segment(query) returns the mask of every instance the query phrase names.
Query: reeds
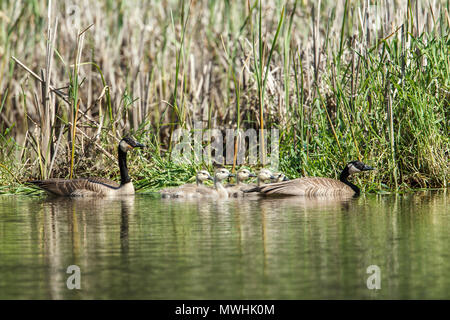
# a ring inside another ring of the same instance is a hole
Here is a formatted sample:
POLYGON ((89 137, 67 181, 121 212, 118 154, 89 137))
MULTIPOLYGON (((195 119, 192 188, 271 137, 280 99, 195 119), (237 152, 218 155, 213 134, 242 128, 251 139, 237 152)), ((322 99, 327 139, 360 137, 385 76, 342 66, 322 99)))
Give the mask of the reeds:
MULTIPOLYGON (((375 190, 394 190, 411 187, 448 187, 449 171, 449 31, 450 22, 447 2, 359 1, 318 2, 314 5, 309 1, 169 1, 165 4, 133 1, 118 5, 112 2, 79 3, 73 15, 63 2, 39 2, 25 3, 9 0, 0 3, 0 109, 1 183, 15 183, 5 167, 20 180, 36 175, 70 177, 90 172, 112 177, 117 174, 113 159, 115 144, 124 133, 133 133, 152 147, 146 157, 155 166, 170 166, 171 136, 176 127, 193 130, 195 121, 202 121, 203 128, 261 129, 261 138, 269 127, 280 128, 281 168, 291 177, 302 175, 334 176, 343 162, 358 158, 379 168, 368 187, 375 190), (78 13, 79 25, 68 23, 78 13), (373 10, 379 4, 378 14, 373 10)), ((135 164, 139 169, 142 186, 158 187, 146 178, 146 162, 142 156, 135 164)), ((183 177, 194 169, 180 168, 183 177)), ((234 149, 238 150, 239 139, 234 139, 234 149)), ((266 149, 263 138, 259 148, 266 149)))

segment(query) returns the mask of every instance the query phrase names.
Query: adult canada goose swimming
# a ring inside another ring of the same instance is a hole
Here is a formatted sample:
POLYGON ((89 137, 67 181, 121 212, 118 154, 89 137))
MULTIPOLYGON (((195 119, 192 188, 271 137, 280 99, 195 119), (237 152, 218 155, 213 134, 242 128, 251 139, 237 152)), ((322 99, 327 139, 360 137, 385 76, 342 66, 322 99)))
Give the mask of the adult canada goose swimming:
POLYGON ((177 187, 166 188, 161 190, 160 193, 163 198, 178 198, 196 196, 197 190, 203 188, 208 188, 202 184, 207 180, 213 180, 208 171, 204 170, 199 170, 196 175, 196 184, 187 184, 177 187))
POLYGON ((140 148, 146 147, 129 137, 124 137, 120 142, 118 148, 118 161, 121 179, 120 185, 113 181, 98 177, 92 177, 66 180, 64 179, 54 179, 27 181, 39 187, 52 195, 61 196, 84 197, 99 197, 110 196, 133 195, 135 192, 131 179, 128 174, 127 162, 126 161, 127 152, 137 147, 140 148))
POLYGON ((312 197, 317 196, 354 196, 359 195, 360 191, 358 187, 347 180, 347 179, 351 174, 375 169, 359 161, 351 161, 346 166, 341 173, 339 180, 321 177, 305 177, 283 182, 275 183, 253 188, 244 192, 258 192, 263 195, 268 196, 308 196, 312 197))
POLYGON ((236 178, 236 184, 230 184, 226 186, 226 190, 228 191, 229 197, 237 197, 242 196, 244 195, 242 191, 242 189, 248 188, 248 185, 242 183, 251 177, 257 177, 254 173, 250 172, 250 170, 243 168, 242 168, 237 171, 236 178))

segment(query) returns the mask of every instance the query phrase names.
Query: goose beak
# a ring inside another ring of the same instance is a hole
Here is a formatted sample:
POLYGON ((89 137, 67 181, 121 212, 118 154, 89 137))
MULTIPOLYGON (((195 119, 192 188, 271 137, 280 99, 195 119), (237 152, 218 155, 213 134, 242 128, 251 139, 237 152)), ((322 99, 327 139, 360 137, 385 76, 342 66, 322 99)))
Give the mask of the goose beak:
POLYGON ((235 177, 236 175, 231 173, 230 172, 229 177, 235 177))
POLYGON ((272 175, 271 174, 270 179, 273 180, 278 179, 274 176, 272 175))
POLYGON ((365 171, 374 170, 376 169, 367 165, 364 166, 362 171, 365 171))
POLYGON ((285 176, 282 181, 289 181, 290 179, 289 178, 285 176))
POLYGON ((250 172, 249 177, 257 177, 256 174, 252 173, 251 174, 250 172))
POLYGON ((207 176, 209 177, 207 179, 212 181, 215 179, 211 176, 207 176))
POLYGON ((140 148, 145 148, 146 146, 138 142, 135 143, 137 144, 133 147, 137 148, 135 147, 140 148))

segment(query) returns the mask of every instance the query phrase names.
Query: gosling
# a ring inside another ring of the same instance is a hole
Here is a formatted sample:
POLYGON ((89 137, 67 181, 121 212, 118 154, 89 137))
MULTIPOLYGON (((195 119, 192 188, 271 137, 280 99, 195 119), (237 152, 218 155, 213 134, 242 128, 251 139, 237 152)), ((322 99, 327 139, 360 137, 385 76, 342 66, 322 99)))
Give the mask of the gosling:
POLYGON ((127 152, 136 148, 144 148, 145 146, 129 137, 125 136, 120 142, 118 146, 118 164, 120 171, 120 184, 110 180, 100 177, 92 177, 73 179, 57 179, 37 180, 27 181, 30 183, 46 191, 49 195, 71 197, 94 197, 98 198, 105 197, 130 196, 135 194, 134 186, 128 173, 127 160, 127 152))
POLYGON ((262 187, 264 184, 266 182, 275 180, 276 178, 269 169, 261 169, 258 174, 257 177, 257 185, 253 184, 247 185, 242 188, 241 189, 242 192, 247 193, 251 190, 255 188, 262 187))

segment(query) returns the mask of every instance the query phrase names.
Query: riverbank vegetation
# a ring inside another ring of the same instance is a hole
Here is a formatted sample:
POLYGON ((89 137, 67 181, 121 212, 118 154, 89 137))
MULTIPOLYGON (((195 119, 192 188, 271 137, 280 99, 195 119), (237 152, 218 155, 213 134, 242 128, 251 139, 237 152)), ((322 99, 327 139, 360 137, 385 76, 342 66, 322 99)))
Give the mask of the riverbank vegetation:
MULTIPOLYGON (((377 172, 356 178, 365 191, 381 192, 407 190, 411 188, 447 188, 449 179, 450 119, 450 22, 448 1, 216 1, 31 1, 3 0, 0 7, 0 192, 30 192, 23 182, 31 178, 99 176, 117 179, 116 148, 122 135, 130 134, 149 147, 129 156, 129 169, 138 189, 152 191, 167 185, 177 185, 193 179, 196 170, 209 165, 201 162, 179 165, 171 159, 174 130, 181 128, 193 131, 195 122, 202 122, 202 129, 279 129, 280 170, 292 178, 307 175, 336 177, 346 161, 359 159, 377 168, 377 172)), ((234 140, 235 151, 242 141, 234 140)))

